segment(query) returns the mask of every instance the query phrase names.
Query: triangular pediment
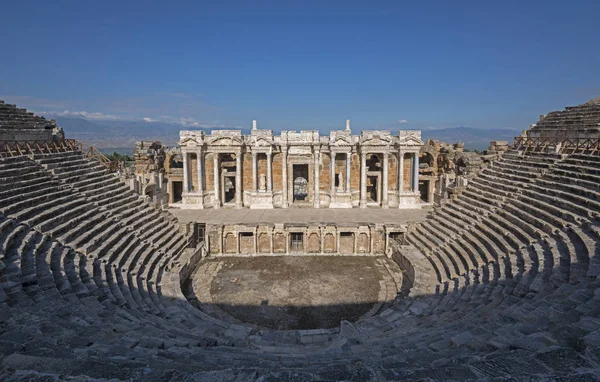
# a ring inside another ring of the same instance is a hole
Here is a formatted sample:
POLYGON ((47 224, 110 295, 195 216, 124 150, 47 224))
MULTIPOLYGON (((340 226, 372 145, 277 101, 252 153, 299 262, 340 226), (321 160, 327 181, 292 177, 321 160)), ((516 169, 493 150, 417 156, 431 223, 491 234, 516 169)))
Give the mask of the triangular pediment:
POLYGON ((407 139, 401 142, 400 141, 400 145, 423 145, 423 142, 417 138, 415 137, 408 137, 407 139))
POLYGON ((353 144, 352 140, 350 136, 337 136, 332 138, 330 141, 330 145, 333 146, 352 146, 353 144))
POLYGON ((362 145, 369 146, 383 146, 388 145, 391 143, 391 139, 388 137, 376 135, 372 135, 374 136, 367 138, 362 141, 362 145))
POLYGON ((192 137, 183 137, 185 138, 181 138, 178 144, 181 146, 200 146, 203 144, 202 140, 192 137))
POLYGON ((254 146, 267 147, 272 146, 273 142, 270 140, 266 138, 262 137, 256 137, 251 141, 252 146, 254 146))
POLYGON ((207 143, 210 145, 215 146, 240 146, 244 143, 243 142, 239 137, 233 136, 220 136, 209 139, 207 143))

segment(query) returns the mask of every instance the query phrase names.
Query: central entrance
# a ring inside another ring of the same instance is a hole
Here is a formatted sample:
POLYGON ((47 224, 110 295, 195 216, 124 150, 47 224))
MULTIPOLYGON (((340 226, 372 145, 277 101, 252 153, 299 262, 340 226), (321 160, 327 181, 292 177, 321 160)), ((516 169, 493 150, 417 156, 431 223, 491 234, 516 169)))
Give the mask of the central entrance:
POLYGON ((308 164, 294 164, 292 168, 293 168, 293 202, 308 202, 309 178, 309 169, 308 164))
POLYGON ((367 181, 366 185, 367 197, 367 202, 381 206, 381 201, 382 197, 381 193, 382 187, 382 176, 383 174, 382 161, 379 154, 371 154, 366 163, 367 181))

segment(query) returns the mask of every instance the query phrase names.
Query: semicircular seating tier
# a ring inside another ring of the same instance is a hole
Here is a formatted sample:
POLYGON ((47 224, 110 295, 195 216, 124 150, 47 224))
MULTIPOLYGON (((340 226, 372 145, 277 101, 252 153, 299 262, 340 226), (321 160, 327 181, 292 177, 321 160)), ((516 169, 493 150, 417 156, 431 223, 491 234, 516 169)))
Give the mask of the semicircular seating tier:
POLYGON ((185 249, 188 243, 171 214, 154 209, 95 161, 86 160, 80 151, 0 158, 0 380, 32 380, 63 376, 133 380, 201 379, 240 380, 419 380, 423 379, 486 380, 511 377, 596 379, 600 358, 600 157, 577 154, 566 156, 509 152, 473 180, 457 199, 435 210, 408 234, 406 243, 394 243, 392 255, 404 268, 413 288, 377 315, 330 330, 277 331, 227 323, 195 309, 182 294, 180 285, 195 262, 185 249))

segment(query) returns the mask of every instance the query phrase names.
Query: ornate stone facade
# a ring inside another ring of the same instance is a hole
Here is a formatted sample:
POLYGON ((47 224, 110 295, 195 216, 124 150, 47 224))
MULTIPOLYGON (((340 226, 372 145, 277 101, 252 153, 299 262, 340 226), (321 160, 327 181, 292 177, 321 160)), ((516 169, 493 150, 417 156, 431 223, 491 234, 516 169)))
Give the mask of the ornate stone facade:
POLYGON ((352 224, 317 223, 303 224, 299 223, 281 224, 263 223, 265 224, 206 224, 206 244, 208 253, 213 256, 250 256, 315 255, 378 256, 385 255, 389 253, 391 239, 402 241, 407 231, 407 224, 352 224))
MULTIPOLYGON (((360 135, 352 135, 348 124, 346 130, 332 130, 329 136, 320 136, 318 131, 282 131, 278 137, 270 130, 258 130, 255 125, 249 135, 242 135, 241 130, 215 130, 206 135, 204 131, 180 131, 180 143, 183 162, 183 183, 180 207, 185 209, 220 208, 287 208, 291 206, 302 206, 320 208, 380 207, 385 208, 420 208, 419 185, 419 150, 423 144, 420 131, 403 130, 394 135, 388 130, 362 131, 360 135)), ((175 194, 169 200, 180 200, 175 194)))
POLYGON ((164 181, 165 175, 164 171, 165 151, 166 147, 162 145, 160 141, 137 141, 133 155, 135 162, 134 174, 132 186, 133 190, 144 196, 148 196, 150 200, 159 204, 166 202, 167 194, 164 181))

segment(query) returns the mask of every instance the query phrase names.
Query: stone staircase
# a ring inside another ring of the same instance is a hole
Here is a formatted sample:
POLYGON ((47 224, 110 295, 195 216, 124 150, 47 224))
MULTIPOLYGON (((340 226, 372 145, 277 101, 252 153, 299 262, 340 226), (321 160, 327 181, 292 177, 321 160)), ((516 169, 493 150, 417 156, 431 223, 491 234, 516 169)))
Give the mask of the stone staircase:
POLYGON ((169 214, 155 210, 95 162, 86 160, 78 151, 0 159, 0 381, 112 378, 119 380, 458 380, 499 380, 518 376, 523 379, 598 380, 600 361, 600 242, 598 157, 507 153, 504 158, 482 173, 456 201, 436 210, 407 237, 412 246, 393 246, 393 256, 403 256, 412 268, 405 273, 422 292, 385 304, 378 314, 330 330, 282 331, 252 328, 212 317, 193 307, 184 297, 179 283, 191 260, 184 240, 169 214))

